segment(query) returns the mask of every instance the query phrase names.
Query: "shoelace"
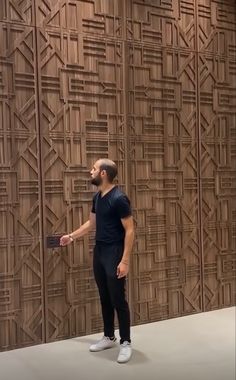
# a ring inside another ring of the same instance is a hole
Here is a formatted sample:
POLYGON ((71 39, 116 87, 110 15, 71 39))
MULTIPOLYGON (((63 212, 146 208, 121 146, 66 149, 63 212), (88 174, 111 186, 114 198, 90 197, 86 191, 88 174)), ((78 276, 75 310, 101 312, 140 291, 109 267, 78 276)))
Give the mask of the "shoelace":
POLYGON ((122 347, 126 347, 130 345, 130 343, 125 341, 125 343, 124 341, 121 345, 122 347))
POLYGON ((109 337, 104 336, 98 343, 101 344, 105 342, 113 342, 117 339, 114 338, 112 341, 109 337))

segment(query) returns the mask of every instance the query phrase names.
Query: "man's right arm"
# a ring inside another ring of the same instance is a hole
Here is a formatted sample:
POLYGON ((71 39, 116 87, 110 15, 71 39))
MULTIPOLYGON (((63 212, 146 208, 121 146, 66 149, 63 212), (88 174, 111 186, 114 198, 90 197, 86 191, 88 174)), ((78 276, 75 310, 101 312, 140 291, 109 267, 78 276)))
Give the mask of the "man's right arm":
POLYGON ((96 214, 92 212, 90 212, 89 220, 76 230, 69 234, 62 236, 60 240, 60 244, 61 246, 65 246, 69 244, 74 240, 82 237, 88 233, 88 232, 96 227, 96 214))

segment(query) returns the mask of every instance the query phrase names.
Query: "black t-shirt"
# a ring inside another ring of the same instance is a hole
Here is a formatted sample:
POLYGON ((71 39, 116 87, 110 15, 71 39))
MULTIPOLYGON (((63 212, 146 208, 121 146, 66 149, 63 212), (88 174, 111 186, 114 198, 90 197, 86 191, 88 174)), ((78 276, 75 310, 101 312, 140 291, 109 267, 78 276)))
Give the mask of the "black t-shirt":
POLYGON ((121 222, 121 219, 131 216, 131 209, 130 202, 127 196, 116 186, 103 196, 102 197, 100 191, 94 196, 93 200, 93 204, 91 212, 96 214, 96 241, 98 242, 110 244, 124 241, 125 233, 124 227, 121 222))

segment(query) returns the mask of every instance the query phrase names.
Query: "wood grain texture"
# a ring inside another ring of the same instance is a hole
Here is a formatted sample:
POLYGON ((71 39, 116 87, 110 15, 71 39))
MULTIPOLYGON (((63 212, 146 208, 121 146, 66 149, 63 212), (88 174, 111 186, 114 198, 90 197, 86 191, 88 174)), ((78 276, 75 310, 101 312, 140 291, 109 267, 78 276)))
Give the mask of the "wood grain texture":
POLYGON ((131 174, 131 192, 137 226, 137 238, 133 261, 133 302, 134 322, 138 323, 167 318, 200 311, 202 307, 201 262, 200 237, 198 231, 199 222, 198 179, 197 110, 196 84, 197 80, 197 57, 195 53, 147 46, 133 45, 130 50, 129 61, 130 72, 129 121, 131 148, 130 158, 132 167, 131 174))
MULTIPOLYGON (((119 168, 119 183, 124 186, 126 181, 124 171, 125 158, 123 95, 123 84, 122 77, 123 63, 122 46, 120 42, 102 39, 51 28, 47 30, 38 29, 39 62, 40 117, 43 178, 44 226, 44 234, 50 234, 71 231, 87 220, 91 207, 91 202, 94 190, 90 184, 89 172, 93 162, 99 157, 110 157, 116 160, 119 168)), ((98 295, 92 272, 92 238, 85 237, 82 241, 74 243, 69 249, 45 252, 46 302, 47 337, 49 341, 64 337, 88 334, 101 330, 102 326, 98 295)))
POLYGON ((148 0, 131 0, 127 2, 127 37, 129 40, 146 44, 153 44, 157 46, 166 47, 178 48, 190 50, 196 50, 196 15, 195 0, 148 0))
POLYGON ((89 171, 94 160, 101 157, 109 157, 117 162, 120 186, 129 194, 133 206, 136 229, 136 237, 129 278, 128 291, 133 324, 140 324, 235 305, 236 297, 236 211, 235 207, 236 155, 236 9, 234 0, 83 0, 4 0, 0 12, 0 176, 0 247, 1 251, 0 276, 0 344, 2 350, 102 331, 100 304, 92 272, 93 235, 62 249, 47 249, 45 243, 46 235, 71 231, 88 218, 94 190, 89 183, 89 171))
POLYGON ((41 227, 42 209, 40 194, 38 120, 36 89, 36 74, 35 31, 33 27, 14 24, 0 23, 0 121, 0 187, 1 191, 0 202, 0 249, 1 253, 0 268, 0 343, 1 349, 6 349, 40 343, 44 340, 43 296, 43 282, 42 231, 41 227))
POLYGON ((207 311, 236 304, 236 288, 235 284, 236 268, 235 221, 236 193, 235 189, 236 173, 235 149, 236 143, 236 114, 235 110, 236 88, 236 19, 235 4, 233 0, 227 1, 199 1, 197 11, 199 23, 198 32, 198 46, 199 52, 198 59, 199 81, 199 123, 200 157, 201 201, 203 260, 203 281, 204 291, 203 308, 207 311))
POLYGON ((62 1, 54 0, 35 0, 37 16, 37 26, 46 29, 53 28, 57 28, 78 33, 90 34, 101 37, 114 38, 120 38, 124 35, 123 20, 124 10, 123 1, 117 0, 112 1, 108 0, 60 0, 62 1))
POLYGON ((31 26, 35 25, 35 0, 1 0, 0 15, 0 21, 19 25, 26 25, 31 26))

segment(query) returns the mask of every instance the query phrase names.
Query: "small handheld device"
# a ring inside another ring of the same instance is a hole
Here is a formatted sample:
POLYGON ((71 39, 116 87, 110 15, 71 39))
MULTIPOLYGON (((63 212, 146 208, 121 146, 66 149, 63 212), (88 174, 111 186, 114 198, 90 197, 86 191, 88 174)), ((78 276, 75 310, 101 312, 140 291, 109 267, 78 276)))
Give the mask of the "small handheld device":
POLYGON ((54 248, 61 247, 60 242, 60 240, 63 235, 50 235, 52 236, 47 236, 46 240, 46 244, 47 248, 54 248))

